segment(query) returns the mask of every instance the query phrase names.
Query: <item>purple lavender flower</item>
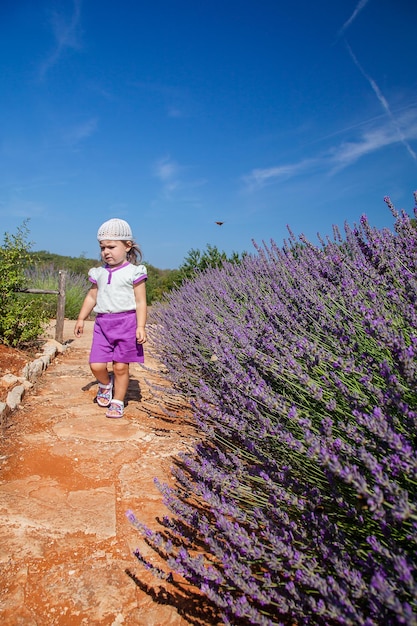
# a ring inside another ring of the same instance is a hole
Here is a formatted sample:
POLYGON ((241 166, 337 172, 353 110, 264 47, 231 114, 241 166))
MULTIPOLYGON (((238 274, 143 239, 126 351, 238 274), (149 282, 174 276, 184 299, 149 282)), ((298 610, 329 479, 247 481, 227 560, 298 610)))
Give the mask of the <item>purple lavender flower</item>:
POLYGON ((202 439, 173 469, 176 488, 159 485, 173 517, 164 523, 164 533, 149 532, 130 513, 128 517, 160 553, 165 552, 170 567, 201 588, 220 610, 225 623, 270 624, 274 623, 376 625, 417 624, 416 544, 417 540, 417 253, 417 231, 408 216, 385 198, 395 220, 394 230, 372 228, 365 216, 352 228, 345 224, 344 239, 335 227, 332 239, 321 238, 317 247, 302 236, 299 244, 292 233, 281 249, 273 242, 259 246, 238 265, 229 264, 204 272, 172 293, 152 312, 155 327, 152 339, 172 387, 189 401, 202 439))

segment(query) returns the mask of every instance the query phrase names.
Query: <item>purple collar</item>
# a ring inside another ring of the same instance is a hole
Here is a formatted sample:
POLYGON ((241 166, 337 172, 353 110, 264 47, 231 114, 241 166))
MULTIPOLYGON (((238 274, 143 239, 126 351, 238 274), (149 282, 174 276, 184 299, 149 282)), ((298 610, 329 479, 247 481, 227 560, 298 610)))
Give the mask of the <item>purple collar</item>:
POLYGON ((114 268, 112 268, 106 264, 104 267, 108 272, 108 277, 107 284, 110 284, 111 282, 113 272, 114 272, 125 267, 129 265, 129 262, 127 261, 121 265, 114 268))

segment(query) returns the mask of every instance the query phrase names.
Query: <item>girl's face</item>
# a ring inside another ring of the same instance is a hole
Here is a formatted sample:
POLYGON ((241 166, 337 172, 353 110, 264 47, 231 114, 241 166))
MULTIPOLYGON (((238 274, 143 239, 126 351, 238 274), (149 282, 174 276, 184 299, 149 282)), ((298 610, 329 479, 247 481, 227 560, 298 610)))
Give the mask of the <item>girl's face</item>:
POLYGON ((117 267, 121 265, 126 262, 126 256, 128 252, 131 248, 131 243, 126 241, 112 240, 105 240, 100 242, 101 257, 106 264, 112 267, 117 267))

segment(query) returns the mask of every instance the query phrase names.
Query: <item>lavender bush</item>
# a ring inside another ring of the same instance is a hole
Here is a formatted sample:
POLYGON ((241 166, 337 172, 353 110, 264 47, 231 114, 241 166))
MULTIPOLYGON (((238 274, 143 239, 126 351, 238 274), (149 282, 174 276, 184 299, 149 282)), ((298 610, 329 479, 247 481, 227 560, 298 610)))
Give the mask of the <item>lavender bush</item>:
POLYGON ((225 624, 327 624, 372 625, 417 624, 416 543, 417 536, 416 375, 417 333, 417 231, 405 212, 397 212, 387 197, 395 222, 395 231, 372 229, 365 216, 354 229, 346 225, 343 240, 336 227, 332 236, 315 247, 303 237, 301 246, 292 235, 281 249, 272 241, 237 264, 207 271, 169 295, 166 302, 153 310, 155 343, 171 384, 190 399, 203 438, 192 454, 184 455, 174 470, 178 487, 159 486, 174 517, 165 520, 165 531, 157 534, 143 527, 131 512, 129 517, 168 561, 169 567, 197 586, 218 606, 225 624))

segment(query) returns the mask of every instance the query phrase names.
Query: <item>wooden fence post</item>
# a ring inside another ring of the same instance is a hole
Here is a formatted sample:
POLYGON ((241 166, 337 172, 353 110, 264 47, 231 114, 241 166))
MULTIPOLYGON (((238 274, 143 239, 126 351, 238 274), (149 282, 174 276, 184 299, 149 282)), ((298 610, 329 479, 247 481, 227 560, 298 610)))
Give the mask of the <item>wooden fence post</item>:
POLYGON ((59 271, 58 294, 57 312, 56 319, 56 329, 55 338, 59 343, 63 343, 63 337, 64 323, 65 311, 66 289, 66 272, 61 270, 59 271))

